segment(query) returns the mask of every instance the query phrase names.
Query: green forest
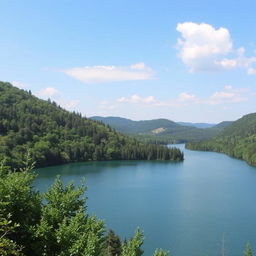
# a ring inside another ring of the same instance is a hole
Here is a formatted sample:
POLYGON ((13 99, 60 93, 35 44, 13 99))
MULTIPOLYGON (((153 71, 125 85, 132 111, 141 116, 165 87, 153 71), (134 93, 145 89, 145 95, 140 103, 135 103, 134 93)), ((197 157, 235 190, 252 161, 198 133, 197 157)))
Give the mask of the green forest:
MULTIPOLYGON (((84 194, 86 188, 84 184, 76 188, 71 182, 65 187, 58 176, 55 181, 46 193, 41 194, 33 188, 33 182, 36 177, 30 157, 28 154, 22 168, 15 171, 5 165, 4 161, 1 162, 0 169, 0 256, 40 256, 44 255, 51 256, 140 256, 144 253, 142 247, 143 241, 143 234, 138 228, 132 238, 122 241, 112 230, 106 231, 104 223, 95 216, 89 216, 86 211, 86 198, 84 194)), ((154 252, 153 256, 167 256, 169 252, 159 249, 154 252)))
POLYGON ((160 160, 183 161, 183 154, 179 149, 175 148, 170 149, 164 146, 160 146, 152 144, 146 144, 135 139, 122 134, 116 131, 112 128, 99 122, 82 117, 81 113, 70 112, 63 109, 54 102, 41 100, 32 95, 30 91, 25 91, 14 87, 9 83, 0 82, 0 159, 6 158, 7 164, 12 167, 18 168, 21 164, 25 153, 29 150, 32 158, 36 163, 37 167, 66 163, 77 161, 104 160, 160 160))
POLYGON ((195 150, 210 151, 214 151, 228 154, 229 156, 244 160, 251 165, 256 166, 256 113, 252 113, 244 116, 230 125, 225 128, 219 135, 211 139, 200 142, 187 143, 186 148, 195 150))

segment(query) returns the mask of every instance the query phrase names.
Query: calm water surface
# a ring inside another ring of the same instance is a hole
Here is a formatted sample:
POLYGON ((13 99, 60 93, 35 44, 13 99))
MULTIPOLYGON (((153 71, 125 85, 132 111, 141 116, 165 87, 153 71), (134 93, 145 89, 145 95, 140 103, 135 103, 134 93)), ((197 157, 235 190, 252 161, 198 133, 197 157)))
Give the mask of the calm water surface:
POLYGON ((178 145, 185 152, 185 161, 181 163, 173 163, 153 161, 121 161, 81 163, 77 163, 40 169, 37 171, 39 175, 35 183, 35 187, 44 192, 53 182, 56 175, 61 175, 63 182, 67 183, 72 180, 76 184, 80 184, 81 179, 85 177, 88 188, 86 194, 89 198, 87 202, 89 213, 95 213, 99 218, 104 219, 107 226, 115 230, 122 238, 131 236, 136 228, 140 227, 144 232, 145 236, 144 251, 146 256, 151 254, 154 248, 164 248, 169 250, 173 256, 210 256, 221 255, 222 246, 224 247, 226 256, 242 256, 246 242, 250 242, 252 246, 256 251, 256 169, 239 160, 233 159, 223 154, 207 152, 191 151, 184 149, 184 145, 178 145))

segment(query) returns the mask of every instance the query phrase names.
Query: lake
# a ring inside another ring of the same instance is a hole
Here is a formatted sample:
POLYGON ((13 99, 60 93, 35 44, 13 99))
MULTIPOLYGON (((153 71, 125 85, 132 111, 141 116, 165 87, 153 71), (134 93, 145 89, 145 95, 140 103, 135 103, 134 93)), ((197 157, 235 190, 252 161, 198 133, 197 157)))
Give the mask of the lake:
POLYGON ((226 256, 242 256, 246 243, 250 242, 252 248, 256 250, 256 168, 249 166, 245 162, 231 158, 223 154, 208 152, 192 151, 184 149, 184 145, 177 145, 185 152, 185 161, 181 163, 175 163, 156 161, 121 161, 76 163, 38 169, 37 171, 39 175, 35 183, 35 187, 44 192, 53 182, 56 175, 60 175, 65 184, 72 180, 75 184, 79 184, 84 177, 88 188, 86 193, 88 197, 87 204, 89 213, 95 213, 99 218, 104 219, 107 226, 112 228, 122 238, 131 236, 138 226, 144 231, 145 239, 143 248, 146 256, 151 255, 154 248, 161 248, 168 249, 173 256, 213 256, 222 255, 223 248, 226 256))

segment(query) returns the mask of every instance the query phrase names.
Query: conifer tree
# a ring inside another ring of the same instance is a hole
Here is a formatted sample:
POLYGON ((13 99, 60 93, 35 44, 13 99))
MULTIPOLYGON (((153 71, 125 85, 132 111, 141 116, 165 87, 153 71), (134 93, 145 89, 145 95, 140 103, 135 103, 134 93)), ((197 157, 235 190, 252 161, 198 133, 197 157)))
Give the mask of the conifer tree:
POLYGON ((247 243, 246 248, 244 254, 244 256, 253 256, 251 248, 249 243, 247 243))
POLYGON ((125 243, 123 243, 122 249, 122 253, 121 256, 141 256, 143 253, 143 249, 142 251, 141 247, 143 243, 143 233, 138 229, 135 233, 134 237, 133 237, 128 241, 125 243))
POLYGON ((113 230, 110 229, 106 236, 104 237, 103 248, 103 255, 106 256, 120 256, 121 254, 122 244, 119 237, 115 234, 113 230))
POLYGON ((153 255, 154 256, 168 256, 169 254, 169 252, 161 249, 156 249, 153 255))

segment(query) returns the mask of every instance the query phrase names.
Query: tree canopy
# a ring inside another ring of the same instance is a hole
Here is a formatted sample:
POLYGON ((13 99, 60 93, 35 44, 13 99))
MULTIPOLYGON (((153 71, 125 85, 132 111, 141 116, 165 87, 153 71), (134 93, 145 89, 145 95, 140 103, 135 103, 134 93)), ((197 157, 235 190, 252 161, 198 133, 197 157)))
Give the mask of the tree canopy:
POLYGON ((238 120, 234 122, 225 128, 219 135, 212 139, 200 142, 194 143, 190 143, 186 144, 187 148, 195 150, 212 151, 220 152, 225 153, 233 157, 244 160, 248 163, 252 165, 256 166, 256 113, 252 113, 244 116, 238 120))
POLYGON ((29 92, 17 88, 8 83, 0 82, 0 158, 6 158, 9 166, 16 167, 21 165, 24 154, 29 150, 34 161, 36 161, 37 166, 42 166, 66 163, 77 161, 104 160, 164 160, 179 161, 183 160, 183 153, 178 149, 168 149, 167 147, 143 143, 120 133, 102 123, 85 118, 80 113, 70 112, 63 109, 54 102, 41 100, 34 96, 29 92))

